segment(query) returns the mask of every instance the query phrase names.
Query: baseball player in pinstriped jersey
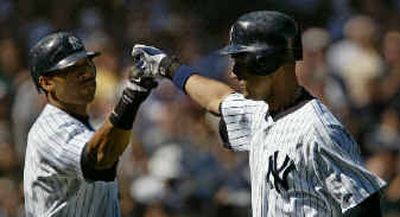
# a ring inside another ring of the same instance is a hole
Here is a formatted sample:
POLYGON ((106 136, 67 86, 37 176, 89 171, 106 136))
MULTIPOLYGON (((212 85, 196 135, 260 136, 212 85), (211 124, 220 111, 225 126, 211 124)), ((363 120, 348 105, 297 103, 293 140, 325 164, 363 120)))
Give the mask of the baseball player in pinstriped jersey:
POLYGON ((135 45, 132 51, 132 55, 136 61, 137 66, 144 70, 136 76, 147 77, 163 76, 171 79, 175 85, 206 109, 221 116, 220 133, 226 147, 238 151, 248 151, 251 172, 252 200, 252 217, 310 216, 380 216, 380 189, 385 186, 385 182, 364 167, 357 144, 342 125, 321 102, 308 94, 297 82, 295 74, 296 60, 302 60, 301 51, 300 32, 295 21, 283 13, 272 11, 256 11, 242 15, 232 26, 230 36, 230 44, 219 52, 230 55, 234 61, 232 76, 239 81, 242 87, 241 93, 236 92, 226 85, 199 75, 191 68, 178 62, 176 58, 170 57, 157 48, 144 45, 135 45))
POLYGON ((156 84, 151 80, 128 80, 120 101, 115 107, 108 120, 96 131, 89 125, 87 110, 87 105, 93 100, 96 87, 96 70, 92 59, 100 53, 86 51, 80 39, 69 33, 63 32, 57 32, 43 38, 33 47, 30 53, 32 78, 39 91, 45 94, 48 102, 30 130, 28 137, 24 173, 24 187, 26 216, 31 217, 70 216, 116 217, 120 215, 117 184, 115 180, 118 158, 128 145, 133 122, 137 110, 141 102, 145 100, 150 90, 156 84))

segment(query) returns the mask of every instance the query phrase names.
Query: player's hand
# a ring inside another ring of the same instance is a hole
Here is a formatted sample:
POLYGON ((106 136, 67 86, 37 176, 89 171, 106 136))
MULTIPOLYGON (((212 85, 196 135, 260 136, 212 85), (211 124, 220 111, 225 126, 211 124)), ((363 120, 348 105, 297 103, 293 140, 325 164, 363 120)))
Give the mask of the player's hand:
POLYGON ((158 85, 154 78, 149 76, 143 76, 144 74, 143 69, 139 69, 136 65, 133 65, 130 69, 129 74, 127 88, 128 88, 135 91, 142 92, 148 92, 152 89, 156 87, 158 85))
POLYGON ((142 78, 149 77, 154 78, 160 76, 166 76, 166 71, 165 67, 163 67, 161 63, 163 59, 167 57, 165 53, 156 47, 139 44, 136 44, 132 49, 131 53, 134 63, 138 70, 134 73, 136 78, 142 78))
POLYGON ((130 68, 128 79, 126 79, 125 84, 123 88, 122 95, 118 103, 114 108, 110 115, 109 119, 112 125, 119 128, 123 129, 128 130, 132 129, 134 120, 137 112, 141 103, 146 100, 150 93, 152 89, 157 86, 157 82, 151 77, 136 77, 136 74, 140 74, 142 69, 140 69, 135 66, 130 68))

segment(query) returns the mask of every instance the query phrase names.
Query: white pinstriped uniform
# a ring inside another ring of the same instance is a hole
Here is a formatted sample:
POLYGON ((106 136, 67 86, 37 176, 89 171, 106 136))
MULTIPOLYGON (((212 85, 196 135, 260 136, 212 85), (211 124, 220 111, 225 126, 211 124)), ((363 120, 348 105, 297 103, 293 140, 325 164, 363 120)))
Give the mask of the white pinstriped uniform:
POLYGON ((279 119, 274 120, 268 113, 268 106, 265 102, 245 99, 243 95, 235 93, 224 99, 221 105, 222 118, 226 125, 228 136, 228 146, 237 151, 249 151, 249 161, 251 173, 252 197, 252 207, 253 217, 310 216, 339 216, 385 186, 385 182, 375 175, 365 169, 360 156, 357 144, 338 121, 319 100, 314 99, 299 105, 291 112, 279 119))
POLYGON ((96 217, 116 217, 120 216, 119 204, 117 195, 118 189, 116 181, 110 182, 105 182, 99 181, 93 182, 89 182, 84 179, 80 162, 82 152, 85 145, 94 133, 88 126, 59 109, 49 104, 44 109, 30 130, 28 137, 24 173, 24 183, 25 205, 26 213, 27 217, 48 217, 52 216, 73 217, 87 217, 91 216, 96 217))

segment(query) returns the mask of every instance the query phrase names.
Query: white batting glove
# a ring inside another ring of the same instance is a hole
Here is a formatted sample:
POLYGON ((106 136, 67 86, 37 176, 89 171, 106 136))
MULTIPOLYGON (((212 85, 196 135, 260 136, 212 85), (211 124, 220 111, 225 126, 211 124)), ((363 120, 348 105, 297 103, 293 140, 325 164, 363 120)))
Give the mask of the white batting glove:
POLYGON ((149 91, 157 86, 157 82, 155 81, 153 77, 147 76, 142 76, 144 75, 144 71, 143 69, 139 69, 136 65, 134 65, 130 68, 129 72, 129 76, 127 81, 126 82, 125 87, 130 89, 134 91, 143 92, 149 92, 149 91))
POLYGON ((136 78, 149 77, 154 78, 160 76, 165 76, 166 72, 164 67, 160 67, 160 64, 163 59, 167 57, 165 53, 156 47, 139 44, 135 44, 131 52, 135 66, 141 70, 136 70, 138 74, 134 75, 136 78))
POLYGON ((151 77, 143 77, 137 78, 133 77, 133 73, 139 73, 140 70, 134 66, 131 70, 128 78, 123 88, 122 95, 118 103, 114 108, 110 115, 109 119, 113 126, 123 129, 127 130, 132 129, 134 119, 141 103, 148 97, 152 89, 157 86, 157 82, 151 77))

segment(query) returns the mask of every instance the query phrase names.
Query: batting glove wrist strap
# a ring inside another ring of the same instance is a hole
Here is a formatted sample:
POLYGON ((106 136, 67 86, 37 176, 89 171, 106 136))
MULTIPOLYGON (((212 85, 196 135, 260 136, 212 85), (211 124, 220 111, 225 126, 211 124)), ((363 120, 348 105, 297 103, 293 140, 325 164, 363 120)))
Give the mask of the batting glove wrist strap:
POLYGON ((180 89, 184 92, 186 93, 185 88, 185 86, 186 82, 191 75, 196 74, 196 73, 193 68, 190 67, 186 65, 180 63, 178 58, 174 56, 170 57, 167 56, 161 60, 160 65, 160 74, 172 80, 176 87, 180 89))
POLYGON ((175 72, 173 76, 172 80, 176 87, 180 89, 184 92, 186 93, 185 89, 185 85, 190 76, 194 75, 192 74, 197 74, 194 70, 194 69, 186 65, 180 65, 178 69, 175 72))
POLYGON ((168 57, 168 56, 164 58, 163 58, 160 63, 160 74, 163 76, 168 78, 172 80, 176 72, 181 65, 180 61, 179 60, 176 56, 168 57))
POLYGON ((150 92, 137 91, 127 88, 123 92, 120 101, 114 109, 109 118, 110 122, 116 127, 127 130, 132 129, 134 120, 137 112, 141 103, 146 99, 150 92))

